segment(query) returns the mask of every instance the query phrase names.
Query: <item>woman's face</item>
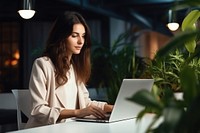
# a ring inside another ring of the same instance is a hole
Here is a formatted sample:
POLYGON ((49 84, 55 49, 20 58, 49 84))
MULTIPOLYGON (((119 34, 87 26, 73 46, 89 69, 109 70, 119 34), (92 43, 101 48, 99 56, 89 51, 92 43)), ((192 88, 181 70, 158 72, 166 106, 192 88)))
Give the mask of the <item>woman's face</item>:
POLYGON ((73 30, 71 34, 66 40, 67 49, 67 53, 70 55, 68 55, 71 59, 72 54, 79 54, 84 44, 85 40, 85 27, 81 24, 74 24, 73 26, 73 30))

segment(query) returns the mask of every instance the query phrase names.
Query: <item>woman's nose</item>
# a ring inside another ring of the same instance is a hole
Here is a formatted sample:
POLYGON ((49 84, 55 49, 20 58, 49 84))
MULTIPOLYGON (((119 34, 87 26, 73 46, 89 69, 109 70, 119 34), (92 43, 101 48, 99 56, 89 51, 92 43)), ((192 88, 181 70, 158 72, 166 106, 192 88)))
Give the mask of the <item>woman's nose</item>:
POLYGON ((83 37, 79 37, 78 40, 78 44, 83 44, 84 42, 84 38, 83 37))

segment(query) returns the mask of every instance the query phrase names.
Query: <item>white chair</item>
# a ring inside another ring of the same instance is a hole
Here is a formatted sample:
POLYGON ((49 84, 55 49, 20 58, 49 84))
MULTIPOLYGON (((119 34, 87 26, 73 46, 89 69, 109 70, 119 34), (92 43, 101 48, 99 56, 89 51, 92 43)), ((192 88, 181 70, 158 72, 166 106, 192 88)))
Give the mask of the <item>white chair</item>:
POLYGON ((12 90, 12 92, 14 95, 16 101, 17 107, 17 118, 18 130, 23 129, 25 126, 27 121, 30 116, 31 110, 31 97, 29 89, 24 89, 18 90, 20 89, 16 89, 12 90), (23 119, 26 118, 25 120, 23 119))
POLYGON ((12 93, 0 93, 0 109, 11 109, 16 110, 16 107, 15 98, 12 93))
POLYGON ((17 108, 14 95, 11 93, 0 93, 0 133, 8 132, 9 131, 13 131, 17 129, 17 108))

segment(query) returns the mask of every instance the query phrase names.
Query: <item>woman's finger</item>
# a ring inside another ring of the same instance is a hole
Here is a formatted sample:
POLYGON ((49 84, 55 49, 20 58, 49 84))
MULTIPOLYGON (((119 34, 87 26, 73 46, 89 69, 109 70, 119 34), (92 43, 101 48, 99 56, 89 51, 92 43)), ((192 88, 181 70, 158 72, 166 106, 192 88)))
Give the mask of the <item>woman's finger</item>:
POLYGON ((100 108, 93 106, 92 108, 92 112, 95 114, 92 114, 96 117, 101 118, 105 118, 105 112, 100 108))

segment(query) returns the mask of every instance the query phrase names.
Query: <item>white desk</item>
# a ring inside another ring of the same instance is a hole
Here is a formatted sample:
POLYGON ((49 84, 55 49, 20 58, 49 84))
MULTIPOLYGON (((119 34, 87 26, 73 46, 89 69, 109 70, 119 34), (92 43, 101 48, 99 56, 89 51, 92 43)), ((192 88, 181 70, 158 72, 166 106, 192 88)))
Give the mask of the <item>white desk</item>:
POLYGON ((14 133, 144 133, 151 121, 153 116, 152 114, 148 114, 138 123, 136 123, 136 119, 133 119, 122 121, 110 123, 102 123, 86 122, 68 121, 68 122, 51 125, 34 128, 27 129, 11 132, 14 133))

